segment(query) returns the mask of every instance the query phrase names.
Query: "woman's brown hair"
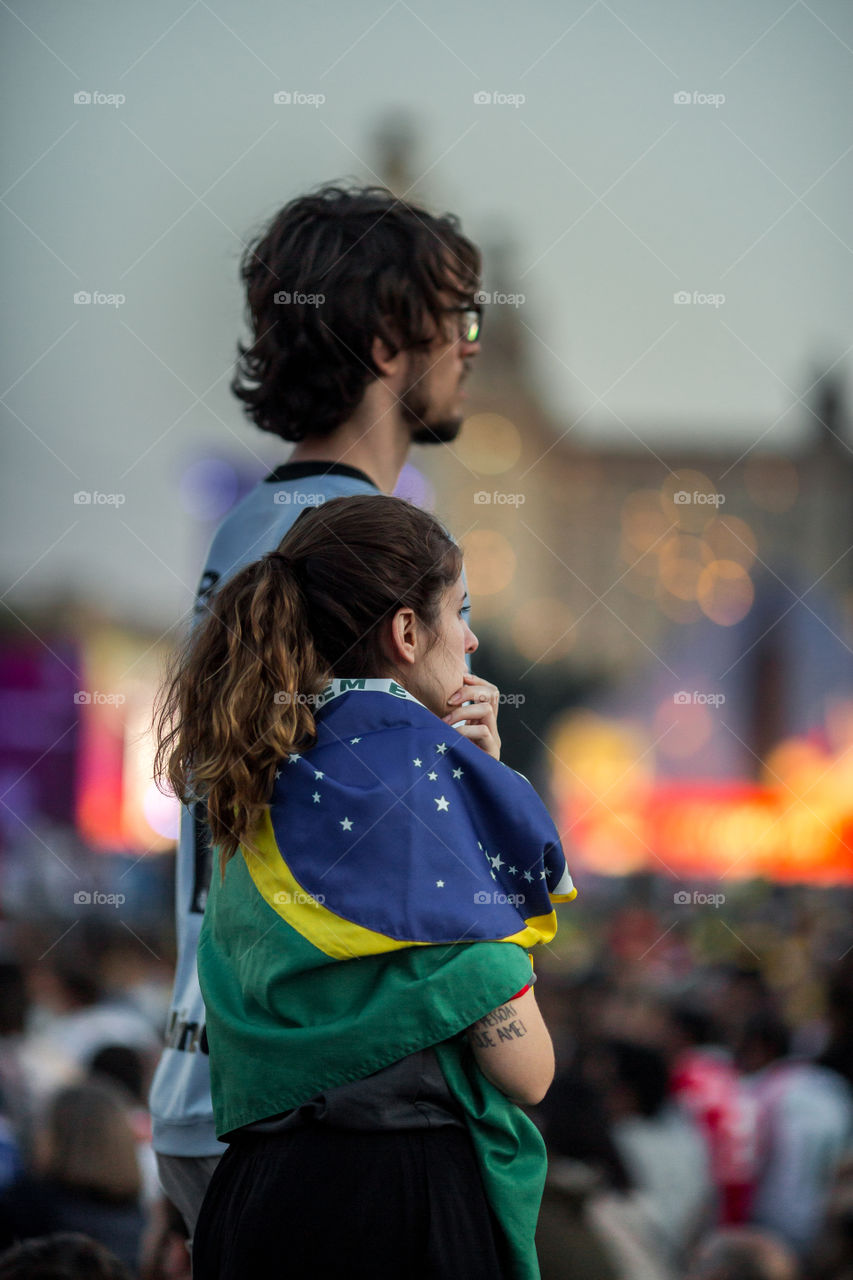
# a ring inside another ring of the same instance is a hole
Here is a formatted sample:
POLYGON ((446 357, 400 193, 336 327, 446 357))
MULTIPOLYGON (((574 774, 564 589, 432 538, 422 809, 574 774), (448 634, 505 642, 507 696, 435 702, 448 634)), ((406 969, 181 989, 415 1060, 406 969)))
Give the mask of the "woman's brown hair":
POLYGON ((380 625, 400 607, 410 607, 426 629, 434 628, 444 591, 458 579, 463 564, 460 550, 433 516, 401 499, 383 495, 360 495, 331 500, 298 516, 277 550, 239 571, 220 588, 179 656, 162 692, 155 715, 158 743, 154 773, 161 785, 167 782, 182 802, 205 801, 212 844, 220 850, 220 868, 252 834, 269 803, 277 764, 289 753, 310 748, 317 739, 311 703, 330 678, 387 675, 380 625))

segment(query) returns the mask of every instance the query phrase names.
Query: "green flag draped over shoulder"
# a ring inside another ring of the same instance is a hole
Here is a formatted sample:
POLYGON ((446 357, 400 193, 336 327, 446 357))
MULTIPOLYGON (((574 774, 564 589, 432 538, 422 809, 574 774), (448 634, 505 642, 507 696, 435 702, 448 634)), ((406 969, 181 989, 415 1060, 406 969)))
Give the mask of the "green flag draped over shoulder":
POLYGON ((434 1046, 449 1089, 465 1114, 489 1202, 505 1235, 517 1280, 539 1277, 533 1238, 546 1174, 545 1144, 532 1121, 481 1073, 463 1033, 471 1024, 511 998, 531 980, 529 946, 552 937, 557 924, 547 895, 564 900, 574 894, 553 824, 529 783, 450 730, 420 704, 375 690, 349 691, 318 713, 318 744, 283 766, 269 813, 251 843, 228 861, 223 880, 214 870, 198 951, 199 978, 205 1001, 215 1119, 218 1136, 298 1106, 332 1087, 366 1077, 419 1050, 434 1046), (499 831, 507 849, 535 888, 527 906, 494 887, 505 859, 476 846, 493 848, 499 831), (423 762, 435 737, 419 810, 393 773, 409 760, 423 762), (453 822, 431 797, 434 789, 454 811, 453 822), (464 857, 455 856, 465 839, 471 844, 464 857))

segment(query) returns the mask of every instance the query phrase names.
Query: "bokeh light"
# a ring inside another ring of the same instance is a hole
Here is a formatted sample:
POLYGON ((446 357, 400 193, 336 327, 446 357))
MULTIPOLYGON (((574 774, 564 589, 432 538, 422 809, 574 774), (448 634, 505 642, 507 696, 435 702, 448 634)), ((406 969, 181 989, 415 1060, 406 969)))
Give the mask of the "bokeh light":
POLYGON ((703 569, 697 588, 697 599, 704 614, 718 625, 731 626, 742 620, 749 611, 754 600, 754 586, 744 567, 732 560, 721 559, 714 561, 703 569))
POLYGON ((531 599, 516 613, 512 626, 512 638, 516 647, 525 658, 535 663, 555 662, 563 658, 571 651, 577 637, 575 616, 564 602, 555 597, 544 597, 531 599))
POLYGON ((522 444, 518 428, 509 419, 494 413, 475 414, 466 419, 454 446, 455 451, 462 462, 478 475, 495 475, 505 472, 514 466, 521 456, 522 444))
POLYGON ((469 590, 473 596, 489 596, 501 591, 511 582, 515 572, 517 557, 507 538, 495 530, 477 529, 467 535, 464 545, 464 559, 469 590))

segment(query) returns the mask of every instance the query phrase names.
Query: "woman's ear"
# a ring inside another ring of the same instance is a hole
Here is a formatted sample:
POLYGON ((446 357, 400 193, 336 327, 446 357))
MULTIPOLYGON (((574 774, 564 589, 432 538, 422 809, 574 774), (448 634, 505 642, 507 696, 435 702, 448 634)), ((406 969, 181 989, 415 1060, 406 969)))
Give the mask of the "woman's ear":
POLYGON ((411 666, 416 660, 419 652, 418 641, 418 628, 417 617, 411 608, 402 607, 385 623, 383 639, 388 657, 394 665, 411 666))

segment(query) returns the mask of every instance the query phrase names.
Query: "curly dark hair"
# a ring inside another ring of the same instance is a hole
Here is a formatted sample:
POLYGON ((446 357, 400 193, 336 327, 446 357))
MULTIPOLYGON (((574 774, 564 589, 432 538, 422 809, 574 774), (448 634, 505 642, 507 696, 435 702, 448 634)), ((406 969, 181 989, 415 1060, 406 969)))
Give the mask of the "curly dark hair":
POLYGON ((469 305, 480 286, 481 256, 477 247, 462 234, 455 214, 438 216, 398 199, 384 187, 327 185, 287 203, 242 254, 240 273, 247 292, 246 317, 254 336, 248 347, 238 342, 239 358, 230 389, 243 403, 245 414, 261 429, 289 441, 327 435, 348 418, 360 402, 368 383, 381 375, 372 358, 373 338, 380 336, 392 352, 426 347, 443 324, 442 290, 460 305, 469 305))

